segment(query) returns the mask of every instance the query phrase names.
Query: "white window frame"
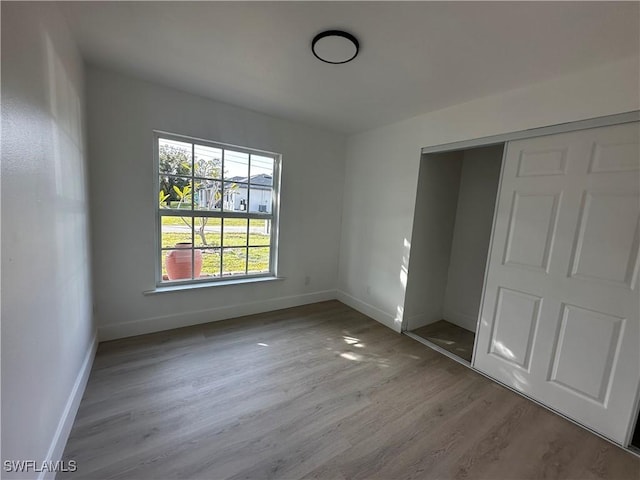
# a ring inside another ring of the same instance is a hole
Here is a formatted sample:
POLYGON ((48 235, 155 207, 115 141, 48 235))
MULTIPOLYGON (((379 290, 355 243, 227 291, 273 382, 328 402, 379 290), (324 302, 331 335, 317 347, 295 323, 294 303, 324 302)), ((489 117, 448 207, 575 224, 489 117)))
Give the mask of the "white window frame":
POLYGON ((282 156, 276 153, 212 141, 158 130, 153 130, 154 172, 154 205, 156 222, 155 249, 156 255, 155 266, 156 287, 164 287, 198 285, 196 286, 236 283, 246 283, 252 280, 258 281, 278 277, 278 245, 279 231, 280 185, 282 156), (219 211, 195 210, 193 200, 191 210, 167 209, 162 209, 158 201, 160 192, 160 180, 159 139, 173 140, 192 144, 192 160, 191 179, 195 178, 193 150, 195 145, 217 148, 223 150, 221 169, 224 173, 224 154, 225 150, 263 156, 273 158, 274 162, 271 207, 271 213, 253 213, 249 211, 250 187, 251 170, 249 164, 247 210, 243 212, 236 212, 224 211, 224 204, 219 211), (249 274, 248 269, 249 234, 250 222, 247 222, 247 244, 245 248, 247 260, 244 274, 222 275, 223 255, 224 222, 221 222, 221 246, 216 248, 220 248, 220 275, 216 277, 209 277, 187 280, 163 280, 162 265, 165 260, 162 245, 162 216, 173 216, 188 217, 192 219, 191 239, 192 267, 194 262, 194 251, 200 248, 195 246, 195 231, 192 220, 198 217, 221 218, 238 218, 250 220, 271 220, 271 228, 269 264, 269 272, 249 274))

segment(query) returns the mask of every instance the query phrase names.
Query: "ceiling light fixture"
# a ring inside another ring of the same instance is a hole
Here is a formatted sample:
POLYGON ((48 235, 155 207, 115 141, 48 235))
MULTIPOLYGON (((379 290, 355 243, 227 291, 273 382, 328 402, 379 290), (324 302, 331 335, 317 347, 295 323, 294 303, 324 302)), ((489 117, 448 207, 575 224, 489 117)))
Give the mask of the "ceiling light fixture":
POLYGON ((343 64, 352 60, 358 55, 359 49, 359 43, 355 36, 349 33, 338 30, 327 30, 316 35, 312 42, 312 52, 321 61, 332 64, 343 64))

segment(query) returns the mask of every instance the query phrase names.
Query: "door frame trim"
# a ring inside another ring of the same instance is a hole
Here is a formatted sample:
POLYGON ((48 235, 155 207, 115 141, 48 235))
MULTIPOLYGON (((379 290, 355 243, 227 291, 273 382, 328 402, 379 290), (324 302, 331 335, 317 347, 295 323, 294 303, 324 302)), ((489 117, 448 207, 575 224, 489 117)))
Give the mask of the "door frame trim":
POLYGON ((598 117, 541 127, 478 138, 424 147, 421 150, 421 154, 440 153, 456 150, 463 150, 476 147, 492 145, 512 141, 575 131, 640 121, 640 109, 628 112, 598 117))

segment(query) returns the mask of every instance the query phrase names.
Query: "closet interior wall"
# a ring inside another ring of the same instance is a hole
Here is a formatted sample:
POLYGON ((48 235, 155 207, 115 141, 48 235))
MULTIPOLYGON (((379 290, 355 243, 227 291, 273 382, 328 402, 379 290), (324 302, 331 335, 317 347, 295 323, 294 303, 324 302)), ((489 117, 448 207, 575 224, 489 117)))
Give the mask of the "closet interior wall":
POLYGON ((428 154, 422 155, 419 174, 408 268, 404 310, 405 330, 412 330, 441 320, 454 230, 463 155, 462 151, 428 154))
POLYGON ((463 152, 462 166, 457 203, 445 293, 443 301, 443 319, 472 332, 476 332, 476 325, 481 302, 485 270, 489 246, 504 146, 499 145, 482 148, 474 148, 463 152))

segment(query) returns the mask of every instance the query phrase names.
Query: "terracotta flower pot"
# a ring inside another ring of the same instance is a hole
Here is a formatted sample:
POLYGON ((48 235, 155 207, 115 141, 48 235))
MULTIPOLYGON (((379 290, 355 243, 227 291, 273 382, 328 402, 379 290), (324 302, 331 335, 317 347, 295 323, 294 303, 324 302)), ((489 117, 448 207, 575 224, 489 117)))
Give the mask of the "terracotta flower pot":
MULTIPOLYGON (((191 264, 192 256, 191 243, 177 243, 174 250, 172 250, 167 254, 165 262, 167 273, 169 280, 192 279, 192 266, 191 264)), ((193 278, 199 278, 202 266, 202 254, 200 250, 196 249, 193 256, 195 270, 193 278)))

